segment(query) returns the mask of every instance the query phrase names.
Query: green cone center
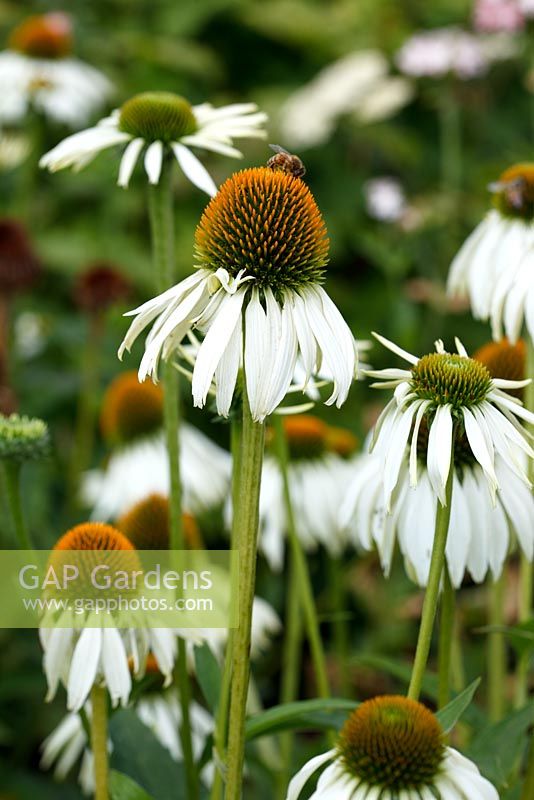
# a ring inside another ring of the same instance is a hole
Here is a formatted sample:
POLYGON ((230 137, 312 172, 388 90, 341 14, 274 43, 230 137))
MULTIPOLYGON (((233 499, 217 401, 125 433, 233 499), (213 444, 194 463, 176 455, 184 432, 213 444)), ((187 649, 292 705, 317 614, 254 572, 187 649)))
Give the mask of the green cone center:
POLYGON ((178 140, 184 136, 194 133, 197 127, 196 121, 190 103, 182 97, 168 92, 147 92, 135 96, 123 104, 120 110, 119 125, 120 130, 149 142, 160 141, 167 143, 178 140))
POLYGON ((430 400, 433 406, 445 405, 449 404, 457 411, 464 407, 472 407, 478 405, 486 399, 492 387, 492 381, 490 373, 484 365, 472 359, 458 355, 445 353, 434 353, 422 357, 412 368, 411 386, 416 395, 421 399, 430 400))

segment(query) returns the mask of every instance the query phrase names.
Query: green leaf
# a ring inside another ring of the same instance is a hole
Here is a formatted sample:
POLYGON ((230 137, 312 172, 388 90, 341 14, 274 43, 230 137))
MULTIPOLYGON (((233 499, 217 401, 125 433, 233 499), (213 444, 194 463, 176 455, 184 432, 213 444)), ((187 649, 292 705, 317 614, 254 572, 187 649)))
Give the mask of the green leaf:
POLYGON ((461 692, 449 703, 443 708, 436 713, 436 715, 444 731, 447 733, 454 727, 456 723, 471 703, 475 693, 481 681, 481 678, 477 678, 465 689, 461 692))
POLYGON ((196 676, 201 689, 207 704, 211 711, 215 713, 218 707, 221 684, 221 674, 219 665, 209 645, 205 644, 200 647, 195 648, 195 658, 196 676))
POLYGON ((150 729, 144 725, 132 710, 120 710, 111 717, 109 731, 113 746, 111 761, 113 769, 127 775, 155 800, 187 800, 185 775, 183 765, 174 761, 169 752, 156 738, 150 729))
POLYGON ((519 655, 526 655, 534 652, 534 620, 530 620, 513 626, 498 625, 486 626, 475 629, 475 633, 502 633, 508 637, 512 645, 519 655))
POLYGON ((126 775, 117 771, 113 770, 110 775, 110 782, 109 787, 112 800, 153 800, 152 796, 146 792, 134 781, 126 775))
POLYGON ((527 744, 527 735, 529 727, 534 721, 534 704, 530 703, 522 709, 515 711, 499 722, 486 727, 473 741, 467 754, 479 767, 482 773, 493 783, 497 786, 506 786, 508 777, 513 771, 527 744))
POLYGON ((348 714, 358 706, 358 702, 342 699, 318 699, 290 703, 277 706, 249 717, 246 724, 246 738, 249 740, 278 731, 288 729, 309 729, 313 728, 326 729, 340 729, 346 719, 348 714))

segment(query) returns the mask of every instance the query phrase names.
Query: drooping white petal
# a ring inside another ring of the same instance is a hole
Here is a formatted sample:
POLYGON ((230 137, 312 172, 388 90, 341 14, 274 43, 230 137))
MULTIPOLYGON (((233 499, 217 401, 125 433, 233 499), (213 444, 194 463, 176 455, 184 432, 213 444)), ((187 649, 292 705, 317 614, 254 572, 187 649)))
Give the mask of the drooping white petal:
POLYGON ((297 800, 303 788, 312 774, 326 762, 335 758, 337 751, 333 749, 324 753, 309 760, 296 774, 289 783, 286 800, 297 800))
POLYGON ((427 468, 430 481, 442 505, 446 505, 446 485, 451 466, 453 434, 453 424, 450 405, 438 406, 429 431, 427 457, 427 468))
POLYGON ((211 177, 206 169, 196 156, 184 145, 177 142, 172 142, 171 147, 180 166, 186 176, 195 186, 208 194, 213 197, 217 192, 217 188, 211 177))
POLYGON ((131 677, 125 648, 120 633, 113 627, 102 629, 102 667, 107 687, 114 707, 120 700, 123 705, 127 703, 131 688, 131 677))
POLYGON ((161 175, 164 145, 161 141, 153 141, 148 147, 145 154, 144 164, 146 173, 150 183, 154 185, 158 183, 161 175))
POLYGON ((120 162, 118 181, 118 185, 124 188, 128 187, 131 176, 144 144, 144 140, 141 138, 136 138, 131 141, 126 148, 120 162))
POLYGON ((80 637, 75 647, 70 667, 67 691, 67 709, 74 711, 79 710, 83 705, 96 679, 98 667, 100 662, 102 643, 102 630, 98 628, 85 628, 81 633, 80 637))

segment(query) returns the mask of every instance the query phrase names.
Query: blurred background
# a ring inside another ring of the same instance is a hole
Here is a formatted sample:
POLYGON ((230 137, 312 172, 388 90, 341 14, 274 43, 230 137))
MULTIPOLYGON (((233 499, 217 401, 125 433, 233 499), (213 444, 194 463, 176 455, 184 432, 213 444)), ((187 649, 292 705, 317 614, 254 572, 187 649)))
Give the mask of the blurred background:
MULTIPOLYGON (((11 32, 29 15, 61 10, 72 17, 75 56, 102 71, 115 87, 108 103, 89 120, 91 124, 138 92, 164 89, 184 95, 194 104, 252 101, 269 114, 269 140, 299 155, 307 167, 306 179, 326 219, 332 245, 327 288, 359 340, 377 330, 418 355, 428 351, 438 336, 450 347, 456 334, 471 352, 490 338, 488 326, 473 321, 467 308, 445 296, 445 282, 451 259, 491 202, 488 186, 510 164, 531 159, 534 122, 533 4, 438 0, 428 3, 405 0, 103 0, 87 2, 0 2, 0 47, 8 49, 11 32), (451 29, 428 40, 411 37, 443 28, 451 29)), ((127 327, 121 314, 153 295, 145 176, 138 166, 127 191, 117 187, 118 153, 109 149, 78 175, 65 170, 53 176, 37 169, 38 157, 74 130, 30 110, 23 118, 0 127, 0 271, 9 260, 13 220, 23 225, 23 248, 36 267, 31 285, 1 295, 1 308, 9 338, 0 393, 2 408, 40 417, 49 423, 53 445, 50 459, 23 470, 24 509, 37 546, 48 547, 70 526, 84 519, 70 475, 80 396, 88 396, 96 416, 106 387, 119 372, 138 367, 139 348, 121 366, 115 353, 127 327), (112 267, 124 282, 98 313, 84 301, 83 276, 96 265, 112 267), (87 387, 88 360, 93 359, 93 382, 87 387)), ((75 770, 63 786, 39 770, 39 744, 64 714, 64 695, 47 706, 36 631, 0 632, 0 798, 78 798, 75 770)), ((397 564, 387 584, 374 557, 348 554, 344 563, 351 650, 362 658, 351 660, 351 687, 358 697, 401 687, 386 659, 398 660, 414 637, 422 597, 397 564)), ((176 259, 182 275, 191 269, 193 233, 207 199, 180 174, 176 176, 176 259)), ((318 406, 317 413, 332 424, 346 426, 362 441, 381 408, 381 396, 359 383, 340 412, 318 406)), ((242 141, 245 158, 240 164, 218 156, 201 157, 218 185, 236 168, 264 163, 271 156, 266 142, 242 141)), ((281 667, 276 646, 257 665, 258 685, 266 705, 276 702, 281 667)), ((325 639, 330 642, 328 578, 318 555, 311 563, 325 639)), ((261 562, 258 591, 283 613, 283 581, 261 562)), ((461 593, 466 628, 483 622, 481 590, 466 584, 461 593)), ((483 672, 484 636, 466 637, 465 670, 470 679, 483 672)), ((228 425, 188 408, 185 415, 223 446, 228 447, 228 425)), ((219 516, 203 521, 209 546, 227 546, 219 516)), ((97 428, 88 466, 99 465, 108 452, 97 428)), ((265 767, 258 766, 256 797, 273 797, 265 767)), ((391 364, 391 357, 375 346, 366 357, 377 368, 391 364)), ((1 513, 2 542, 13 542, 7 514, 1 513)), ((301 696, 314 692, 304 659, 301 696)), ((297 764, 315 742, 304 739, 297 764)), ((510 619, 514 617, 514 596, 509 597, 510 619)))

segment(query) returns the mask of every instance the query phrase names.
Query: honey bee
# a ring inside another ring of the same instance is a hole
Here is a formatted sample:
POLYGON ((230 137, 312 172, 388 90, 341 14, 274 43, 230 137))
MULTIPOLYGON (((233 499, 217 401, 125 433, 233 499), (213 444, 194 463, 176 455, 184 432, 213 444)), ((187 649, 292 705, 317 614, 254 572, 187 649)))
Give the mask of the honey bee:
POLYGON ((510 208, 520 211, 523 206, 525 199, 525 191, 527 188, 527 183, 523 177, 519 177, 507 182, 495 182, 489 185, 490 192, 499 192, 503 194, 510 208))
POLYGON ((301 160, 298 156, 291 154, 282 147, 271 143, 269 146, 275 153, 267 162, 267 167, 274 170, 278 170, 300 178, 304 176, 306 172, 306 168, 301 160))

